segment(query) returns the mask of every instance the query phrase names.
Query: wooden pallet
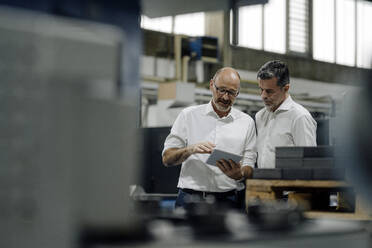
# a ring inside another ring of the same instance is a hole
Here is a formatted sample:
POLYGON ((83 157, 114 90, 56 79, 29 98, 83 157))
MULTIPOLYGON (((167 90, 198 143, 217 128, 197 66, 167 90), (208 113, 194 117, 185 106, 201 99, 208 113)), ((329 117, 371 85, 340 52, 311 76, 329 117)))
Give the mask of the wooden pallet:
POLYGON ((248 206, 249 203, 258 199, 265 201, 280 200, 283 196, 283 191, 291 192, 288 197, 289 201, 295 201, 308 211, 306 216, 312 218, 329 217, 334 218, 357 219, 372 219, 372 206, 362 199, 359 195, 355 193, 353 187, 345 181, 323 180, 277 180, 255 179, 248 179, 246 182, 246 205, 248 206), (331 192, 337 192, 339 205, 336 209, 330 209, 329 204, 329 196, 331 192))

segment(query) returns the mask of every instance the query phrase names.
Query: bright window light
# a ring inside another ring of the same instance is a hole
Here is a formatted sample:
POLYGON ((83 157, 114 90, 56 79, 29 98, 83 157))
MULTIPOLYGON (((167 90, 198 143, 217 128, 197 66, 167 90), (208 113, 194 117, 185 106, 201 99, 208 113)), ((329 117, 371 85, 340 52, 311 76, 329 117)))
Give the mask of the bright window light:
POLYGON ((355 65, 355 37, 356 33, 355 26, 355 4, 354 0, 336 0, 336 18, 337 16, 336 23, 336 48, 337 46, 336 53, 337 51, 336 58, 336 63, 353 66, 355 65))
POLYGON ((255 5, 249 6, 239 8, 239 38, 238 44, 241 46, 244 46, 257 49, 262 49, 262 5, 255 5))
POLYGON ((313 55, 314 59, 333 63, 335 60, 335 47, 334 14, 334 0, 313 0, 313 55))
POLYGON ((289 35, 288 46, 288 50, 292 52, 305 53, 308 51, 308 1, 306 0, 288 0, 289 5, 288 30, 289 35))
POLYGON ((372 16, 372 3, 364 1, 357 1, 357 21, 358 25, 357 40, 357 67, 372 68, 372 34, 371 30, 372 16))
POLYGON ((146 16, 142 15, 141 20, 141 26, 142 28, 156 31, 171 33, 172 31, 172 18, 171 16, 155 18, 150 18, 146 16))
POLYGON ((204 36, 205 34, 205 16, 204 12, 200 12, 198 13, 187 14, 181 15, 177 15, 175 18, 174 33, 179 34, 183 34, 191 36, 204 36))
MULTIPOLYGON (((229 36, 230 34, 229 38, 230 36, 230 44, 234 43, 233 42, 233 12, 234 11, 230 10, 230 17, 229 15, 230 19, 230 31, 229 36)), ((234 45, 236 45, 235 43, 234 45)))
POLYGON ((286 24, 285 17, 286 19, 285 12, 285 1, 281 0, 270 0, 269 3, 264 5, 264 50, 280 53, 285 53, 286 48, 285 41, 286 37, 285 36, 286 24))

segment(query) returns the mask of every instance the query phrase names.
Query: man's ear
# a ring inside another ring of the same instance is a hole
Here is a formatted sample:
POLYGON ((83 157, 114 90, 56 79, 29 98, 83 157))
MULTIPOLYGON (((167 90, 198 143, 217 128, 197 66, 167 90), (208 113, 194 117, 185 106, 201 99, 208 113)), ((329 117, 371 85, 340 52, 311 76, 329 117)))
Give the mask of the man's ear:
POLYGON ((285 91, 287 93, 288 93, 290 86, 291 85, 287 84, 283 87, 285 91))
POLYGON ((213 79, 211 79, 210 82, 210 90, 212 90, 213 86, 213 79))

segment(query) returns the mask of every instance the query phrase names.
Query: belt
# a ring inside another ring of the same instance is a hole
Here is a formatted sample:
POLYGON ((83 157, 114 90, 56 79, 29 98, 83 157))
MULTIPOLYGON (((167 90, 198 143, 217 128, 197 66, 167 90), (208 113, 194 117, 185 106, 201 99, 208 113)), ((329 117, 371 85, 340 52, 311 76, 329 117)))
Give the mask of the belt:
POLYGON ((225 198, 230 196, 234 196, 238 193, 237 192, 236 190, 233 190, 225 192, 217 192, 199 191, 185 188, 181 188, 182 191, 189 194, 198 195, 203 196, 201 197, 205 198, 209 195, 211 195, 218 199, 225 198))

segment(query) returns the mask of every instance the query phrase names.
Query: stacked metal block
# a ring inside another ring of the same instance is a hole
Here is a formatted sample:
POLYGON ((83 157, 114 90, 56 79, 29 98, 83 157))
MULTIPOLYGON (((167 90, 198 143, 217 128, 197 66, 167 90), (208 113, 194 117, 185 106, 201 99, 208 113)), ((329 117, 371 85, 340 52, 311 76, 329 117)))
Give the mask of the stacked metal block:
POLYGON ((306 180, 342 180, 344 177, 344 169, 335 167, 334 150, 332 146, 319 146, 315 147, 276 147, 276 164, 274 169, 254 169, 253 178, 256 179, 282 179, 293 180, 297 179, 306 180))

